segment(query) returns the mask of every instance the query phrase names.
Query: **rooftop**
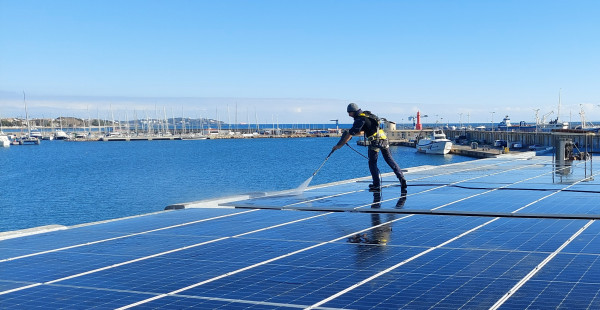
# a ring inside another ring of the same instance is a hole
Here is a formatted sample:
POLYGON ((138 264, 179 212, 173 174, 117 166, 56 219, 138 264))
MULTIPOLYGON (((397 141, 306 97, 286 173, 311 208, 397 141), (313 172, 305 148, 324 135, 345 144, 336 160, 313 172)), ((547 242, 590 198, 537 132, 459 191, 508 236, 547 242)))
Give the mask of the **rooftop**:
POLYGON ((279 309, 494 308, 506 309, 513 308, 599 308, 600 274, 600 208, 597 203, 600 184, 594 177, 591 161, 577 161, 559 168, 550 158, 520 154, 440 166, 427 166, 407 169, 408 195, 402 195, 399 185, 390 174, 383 175, 384 189, 380 195, 366 191, 370 177, 310 187, 303 192, 258 193, 218 200, 187 203, 169 207, 176 209, 147 215, 72 227, 51 227, 43 233, 22 232, 0 236, 0 301, 2 308, 173 308, 279 309))

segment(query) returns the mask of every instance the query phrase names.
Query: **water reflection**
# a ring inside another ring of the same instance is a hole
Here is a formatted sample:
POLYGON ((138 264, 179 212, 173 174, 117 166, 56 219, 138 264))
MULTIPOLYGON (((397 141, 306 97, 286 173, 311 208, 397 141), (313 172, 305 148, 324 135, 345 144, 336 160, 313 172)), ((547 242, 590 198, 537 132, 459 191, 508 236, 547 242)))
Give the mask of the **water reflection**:
MULTIPOLYGON (((348 242, 353 243, 371 244, 386 245, 390 240, 392 230, 391 221, 396 219, 397 214, 386 214, 384 215, 377 213, 371 213, 371 226, 375 227, 367 232, 349 237, 348 242), (383 215, 384 219, 381 219, 383 215)), ((373 193, 373 203, 371 204, 371 208, 381 208, 381 193, 373 193)), ((402 209, 407 198, 404 192, 396 203, 395 209, 402 209)))

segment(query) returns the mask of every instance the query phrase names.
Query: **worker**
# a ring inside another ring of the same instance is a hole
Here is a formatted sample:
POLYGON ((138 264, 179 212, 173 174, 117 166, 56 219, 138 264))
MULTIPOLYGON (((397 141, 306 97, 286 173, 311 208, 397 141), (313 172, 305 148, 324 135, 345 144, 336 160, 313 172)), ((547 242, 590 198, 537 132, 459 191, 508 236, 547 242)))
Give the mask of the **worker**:
POLYGON ((363 111, 354 103, 350 103, 347 107, 348 115, 355 120, 351 129, 343 133, 338 143, 332 149, 333 152, 343 147, 353 136, 363 133, 366 139, 369 143, 368 150, 368 161, 369 169, 373 179, 373 183, 369 185, 369 191, 374 192, 381 192, 381 182, 379 172, 377 165, 378 156, 380 151, 386 162, 393 171, 400 182, 402 192, 407 193, 407 182, 400 168, 391 155, 389 148, 389 142, 383 130, 379 128, 379 118, 368 111, 363 111))

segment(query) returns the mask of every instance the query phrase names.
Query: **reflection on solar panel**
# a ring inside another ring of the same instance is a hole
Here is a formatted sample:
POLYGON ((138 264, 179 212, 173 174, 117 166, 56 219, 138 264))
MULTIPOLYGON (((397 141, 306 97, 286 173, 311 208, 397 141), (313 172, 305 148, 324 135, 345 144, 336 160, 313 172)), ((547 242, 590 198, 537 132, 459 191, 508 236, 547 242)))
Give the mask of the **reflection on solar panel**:
POLYGON ((380 195, 366 191, 368 177, 312 187, 300 195, 273 194, 255 195, 221 203, 221 207, 204 208, 202 203, 190 203, 184 209, 4 240, 0 241, 0 308, 113 308, 284 309, 489 308, 493 309, 532 308, 600 308, 600 223, 600 208, 596 202, 600 187, 588 168, 589 162, 575 162, 565 167, 555 167, 549 158, 508 156, 444 166, 415 168, 408 171, 409 193, 403 196, 392 175, 384 175, 384 189, 380 195))

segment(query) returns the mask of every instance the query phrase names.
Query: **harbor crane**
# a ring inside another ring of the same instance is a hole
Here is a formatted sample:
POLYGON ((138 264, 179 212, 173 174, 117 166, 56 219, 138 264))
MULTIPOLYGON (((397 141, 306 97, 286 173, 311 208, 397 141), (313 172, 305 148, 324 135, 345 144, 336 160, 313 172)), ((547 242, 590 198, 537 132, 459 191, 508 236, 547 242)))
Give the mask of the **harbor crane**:
MULTIPOLYGON (((417 116, 409 116, 408 119, 410 122, 412 119, 413 123, 413 127, 416 127, 417 116)), ((429 116, 427 115, 422 115, 419 117, 426 118, 429 116)))
POLYGON ((545 124, 546 122, 546 117, 554 113, 555 112, 551 111, 547 113, 542 116, 542 124, 545 124))
POLYGON ((536 125, 539 124, 539 119, 538 114, 540 109, 533 109, 534 112, 535 110, 535 123, 536 125))

